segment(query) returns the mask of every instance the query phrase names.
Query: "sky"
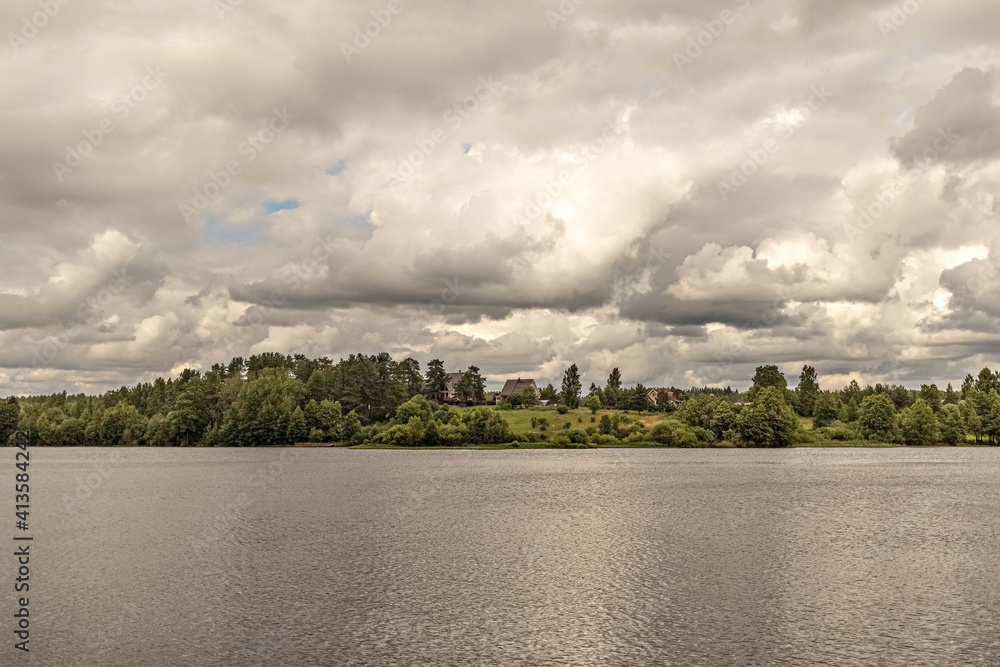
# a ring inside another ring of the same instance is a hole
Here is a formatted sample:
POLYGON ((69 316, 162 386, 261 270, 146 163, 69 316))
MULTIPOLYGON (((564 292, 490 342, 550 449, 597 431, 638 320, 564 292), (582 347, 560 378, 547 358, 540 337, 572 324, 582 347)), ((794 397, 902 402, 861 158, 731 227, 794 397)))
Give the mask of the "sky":
POLYGON ((510 376, 557 384, 566 366, 578 364, 586 388, 619 366, 626 384, 747 387, 756 365, 775 364, 792 379, 806 363, 817 367, 823 389, 850 382, 956 383, 985 365, 1000 366, 1000 4, 975 0, 696 0, 318 1, 263 3, 235 0, 130 1, 8 0, 0 8, 0 395, 103 391, 265 351, 337 358, 357 352, 444 359, 450 372, 478 365, 494 389, 510 376))

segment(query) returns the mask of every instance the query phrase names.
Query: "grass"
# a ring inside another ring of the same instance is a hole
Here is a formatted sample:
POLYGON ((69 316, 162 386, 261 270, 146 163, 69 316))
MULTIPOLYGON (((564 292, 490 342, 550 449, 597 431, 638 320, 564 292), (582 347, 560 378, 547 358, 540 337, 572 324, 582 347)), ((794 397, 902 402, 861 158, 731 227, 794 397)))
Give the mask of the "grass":
MULTIPOLYGON (((625 411, 615 410, 600 410, 593 416, 588 408, 580 408, 572 410, 565 414, 559 414, 555 407, 546 407, 511 410, 501 410, 501 415, 505 418, 514 434, 522 434, 531 432, 542 433, 538 428, 532 428, 531 422, 532 418, 549 420, 545 433, 552 435, 557 433, 567 421, 571 423, 571 429, 584 430, 590 426, 598 427, 602 416, 616 414, 625 415, 625 411)), ((663 413, 638 413, 630 410, 627 415, 630 419, 643 423, 647 428, 651 428, 665 419, 667 415, 663 413)), ((471 409, 463 407, 452 408, 459 412, 471 409)))

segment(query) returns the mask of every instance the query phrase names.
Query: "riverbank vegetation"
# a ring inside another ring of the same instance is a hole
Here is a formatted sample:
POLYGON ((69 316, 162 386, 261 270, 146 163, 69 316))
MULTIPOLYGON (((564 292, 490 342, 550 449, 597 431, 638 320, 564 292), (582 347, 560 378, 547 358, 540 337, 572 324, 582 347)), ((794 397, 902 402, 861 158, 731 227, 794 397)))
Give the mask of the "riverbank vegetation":
POLYGON ((626 387, 617 368, 602 386, 592 382, 585 396, 577 366, 567 368, 559 392, 551 384, 537 392, 532 387, 499 401, 485 390, 486 380, 474 365, 459 380, 450 404, 435 401, 449 385, 443 361, 433 360, 423 374, 415 359, 393 360, 388 354, 354 355, 339 361, 264 353, 211 368, 207 373, 186 369, 179 377, 144 383, 95 396, 58 394, 0 400, 0 442, 10 442, 15 429, 31 431, 36 446, 271 446, 305 442, 374 447, 544 447, 548 448, 633 447, 751 447, 1000 444, 1000 375, 988 369, 966 377, 959 390, 926 385, 916 389, 878 384, 862 388, 855 381, 838 391, 820 391, 816 369, 805 366, 794 389, 776 366, 759 366, 746 393, 727 388, 659 389, 672 400, 654 401, 658 393, 640 385, 626 387))

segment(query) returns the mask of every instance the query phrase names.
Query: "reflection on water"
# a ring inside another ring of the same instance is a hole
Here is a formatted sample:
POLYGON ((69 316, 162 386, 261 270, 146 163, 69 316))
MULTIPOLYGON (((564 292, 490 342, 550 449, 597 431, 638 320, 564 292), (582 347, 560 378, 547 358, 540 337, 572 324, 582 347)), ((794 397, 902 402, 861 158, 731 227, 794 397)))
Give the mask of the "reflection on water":
POLYGON ((396 665, 543 665, 1000 664, 1000 498, 1000 449, 681 451, 653 450, 548 451, 134 450, 113 459, 110 450, 35 449, 33 461, 32 662, 14 655, 15 664, 148 665, 183 664, 396 665), (88 479, 102 481, 85 494, 88 479))

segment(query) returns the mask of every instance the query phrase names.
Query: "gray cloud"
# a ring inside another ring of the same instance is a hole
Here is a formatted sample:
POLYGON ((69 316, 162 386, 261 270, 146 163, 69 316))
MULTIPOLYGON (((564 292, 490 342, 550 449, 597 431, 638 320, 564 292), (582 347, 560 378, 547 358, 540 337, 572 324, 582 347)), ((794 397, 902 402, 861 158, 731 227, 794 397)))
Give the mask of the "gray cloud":
POLYGON ((1000 7, 972 0, 927 4, 900 18, 892 0, 588 1, 558 20, 559 2, 402 3, 402 11, 357 53, 344 54, 379 4, 311 1, 273 7, 242 3, 220 17, 209 2, 190 0, 157 7, 131 0, 109 4, 68 3, 41 28, 27 28, 38 5, 20 2, 0 6, 0 26, 19 37, 0 50, 5 92, 0 114, 0 394, 62 390, 96 391, 262 351, 333 356, 382 351, 481 367, 493 382, 516 373, 558 383, 562 368, 577 361, 589 384, 619 365, 630 382, 662 385, 710 382, 745 386, 758 363, 779 363, 789 375, 808 362, 838 382, 854 371, 875 380, 962 379, 968 366, 1000 362, 1000 280, 976 275, 998 256, 1000 114, 993 33, 1000 7), (927 160, 940 131, 959 137, 927 160), (288 122, 278 133, 268 127, 277 111, 288 122))

